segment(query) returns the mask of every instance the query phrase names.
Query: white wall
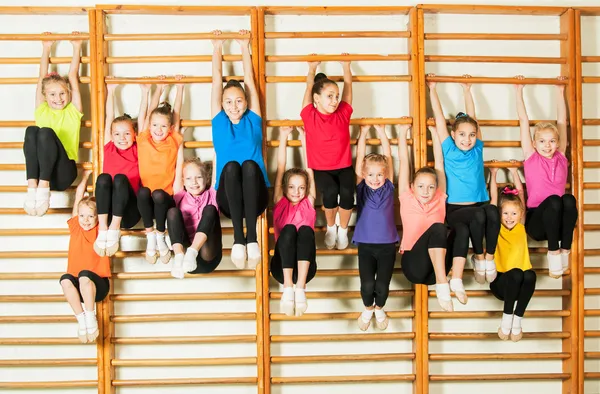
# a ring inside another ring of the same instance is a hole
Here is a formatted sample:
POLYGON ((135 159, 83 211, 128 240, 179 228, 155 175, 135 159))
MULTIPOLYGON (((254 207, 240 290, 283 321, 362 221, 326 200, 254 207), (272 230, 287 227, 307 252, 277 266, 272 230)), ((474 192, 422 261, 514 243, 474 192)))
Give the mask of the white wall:
MULTIPOLYGON (((559 28, 558 17, 426 15, 426 32, 472 32, 557 33, 559 28)), ((111 33, 204 32, 219 28, 225 31, 251 27, 248 17, 118 16, 110 16, 109 24, 111 33)), ((406 53, 406 39, 368 39, 310 40, 269 40, 266 54, 349 53, 406 53)), ((117 294, 255 291, 253 278, 207 278, 176 280, 118 280, 113 282, 117 294)), ((361 17, 326 17, 268 16, 266 31, 325 30, 393 30, 405 25, 406 18, 397 16, 361 17)), ((354 117, 397 117, 409 115, 407 83, 355 83, 354 117)), ((255 334, 254 321, 237 322, 118 323, 116 335, 120 337, 241 334, 255 334)), ((426 54, 533 56, 559 56, 559 44, 540 41, 526 43, 494 42, 435 41, 426 43, 426 54)), ((255 344, 217 345, 118 345, 116 359, 256 356, 255 344)), ((355 375, 412 373, 411 361, 272 365, 272 376, 355 375)), ((410 341, 349 342, 272 344, 272 355, 353 354, 412 352, 410 341)), ((253 300, 237 301, 124 302, 115 304, 116 315, 223 311, 250 312, 256 309, 253 300)), ((430 353, 562 352, 560 340, 524 340, 516 344, 493 340, 489 341, 430 341, 430 353)), ((558 65, 536 65, 436 63, 427 65, 427 71, 445 75, 511 76, 518 74, 534 77, 554 77, 561 71, 558 65)), ((256 376, 255 366, 233 366, 229 367, 118 367, 115 379, 143 379, 185 377, 256 376)), ((562 372, 560 360, 528 362, 431 362, 430 374, 562 372)), ((88 31, 87 16, 0 16, 0 34, 80 31, 88 31)), ((110 47, 111 56, 210 54, 209 41, 114 42, 110 47)), ((473 90, 480 119, 516 119, 513 87, 505 85, 476 85, 473 90)), ((560 382, 537 382, 431 383, 431 393, 471 393, 482 389, 491 394, 508 391, 560 393, 560 382)), ((0 368, 0 381, 96 380, 96 368, 80 367, 0 368)), ((266 118, 271 119, 299 119, 303 84, 268 84, 266 118)), ((0 346, 0 359, 53 358, 95 358, 95 346, 0 346)), ((33 119, 34 85, 2 85, 1 120, 33 119)), ((369 384, 335 385, 273 385, 273 394, 322 393, 339 392, 360 393, 375 387, 386 393, 411 393, 410 383, 382 383, 376 387, 369 384)), ((112 65, 110 72, 116 76, 136 76, 161 74, 210 75, 210 63, 112 65)), ((354 321, 286 321, 271 323, 271 334, 359 333, 354 321)), ((0 324, 0 337, 75 337, 75 323, 52 324, 0 324)), ((0 250, 67 250, 67 236, 0 237, 0 250)), ((530 119, 555 119, 555 92, 546 85, 525 88, 530 119)), ((500 319, 431 319, 431 332, 495 332, 500 319)), ((0 272, 64 272, 65 259, 0 259, 0 272)), ((209 119, 209 84, 186 86, 183 119, 209 119)), ((2 315, 67 315, 71 313, 66 303, 2 303, 2 315)), ((57 294, 61 292, 56 280, 14 281, 0 283, 0 294, 57 294)), ((49 215, 43 218, 2 216, 0 228, 65 228, 66 215, 49 215)), ((409 74, 405 62, 353 62, 354 74, 409 74)), ((349 312, 362 310, 360 299, 324 300, 310 300, 309 312, 349 312)), ((359 278, 317 277, 308 286, 313 291, 359 290, 359 278)), ((38 42, 0 42, 0 53, 5 57, 37 57, 41 53, 38 42)), ((446 114, 454 114, 463 107, 460 88, 453 84, 441 84, 439 91, 446 114)), ((597 37, 598 19, 584 18, 583 54, 600 55, 597 37)), ((117 92, 120 111, 138 114, 139 88, 129 84, 117 92)), ((171 266, 150 266, 138 257, 115 262, 114 272, 167 271, 171 266)), ((169 392, 255 393, 255 386, 207 387, 168 387, 169 392)), ((307 65, 300 63, 270 63, 266 75, 304 75, 307 65)), ((561 319, 524 319, 524 331, 561 331, 561 319)), ((501 303, 491 298, 472 297, 466 307, 455 302, 456 310, 501 310, 501 303)), ((597 107, 598 87, 592 84, 584 89, 584 118, 600 117, 597 107)), ((356 268, 356 257, 331 257, 318 258, 320 269, 356 268)), ((518 128, 484 128, 484 140, 518 140, 518 128)), ((1 66, 0 77, 37 76, 37 65, 1 66)), ((485 159, 522 159, 519 149, 485 148, 485 159)), ((560 298, 533 298, 529 309, 561 309, 560 298)), ((0 172, 0 185, 25 185, 22 171, 0 172)), ((591 5, 589 1, 521 1, 505 2, 520 5, 591 5)), ((391 1, 327 0, 326 5, 399 5, 391 1)), ((0 207, 22 207, 21 193, 0 193, 0 207)), ((2 150, 1 163, 25 163, 21 150, 2 150)), ((186 140, 210 140, 210 129, 200 127, 186 131, 186 140)), ((387 310, 410 310, 410 300, 393 296, 388 303, 387 310)), ((24 131, 19 128, 5 128, 1 141, 22 141, 24 131)), ((393 319, 387 331, 412 331, 410 319, 393 319)), ((123 237, 123 250, 140 250, 144 246, 137 237, 123 237)), ((53 193, 52 206, 68 207, 71 193, 53 193)), ((560 281, 539 276, 537 288, 560 289, 560 281)), ((162 393, 164 388, 134 388, 119 388, 118 393, 162 393)), ((391 289, 408 289, 411 285, 401 276, 395 276, 391 289)), ((58 43, 55 56, 70 56, 70 44, 58 43)), ((334 75, 341 73, 340 65, 332 62, 320 68, 334 75)), ((241 75, 241 65, 227 66, 223 67, 227 75, 241 75)), ((60 1, 52 5, 94 5, 92 1, 60 1)), ((598 160, 597 147, 585 150, 585 160, 598 160)), ((291 5, 284 0, 253 2, 252 5, 291 5)), ((586 384, 586 393, 600 393, 600 386, 595 381, 586 384)), ((270 175, 274 177, 275 152, 272 148, 268 156, 270 175)), ((585 203, 597 203, 597 191, 587 191, 585 203)), ((583 136, 597 137, 599 128, 587 126, 583 136)), ((488 289, 467 277, 467 289, 488 289)), ((212 157, 210 150, 200 148, 194 153, 205 159, 212 157)), ((598 319, 588 319, 585 329, 598 329, 598 319)), ((218 5, 249 5, 244 1, 220 1, 218 5)), ((585 181, 597 181, 594 170, 586 170, 585 181)), ((218 269, 234 269, 227 256, 218 269)), ((225 47, 225 53, 239 53, 236 43, 225 47)), ((596 247, 593 235, 587 235, 585 247, 596 247)), ((598 362, 587 362, 587 371, 598 371, 598 362)), ((589 342, 586 351, 598 351, 598 342, 589 342)), ((600 70, 586 66, 587 75, 600 75, 600 70)), ((596 299, 588 298, 585 307, 598 307, 596 299)), ((534 266, 543 267, 546 262, 535 255, 534 266)), ((301 5, 323 5, 321 1, 307 0, 301 5)), ((290 164, 297 161, 297 153, 290 149, 290 164)), ((73 393, 93 393, 95 389, 75 389, 73 393)), ((271 302, 272 312, 279 313, 278 301, 271 302)), ((89 140, 89 129, 83 129, 82 141, 89 140)), ((277 129, 266 132, 270 139, 277 137, 277 129)), ((178 5, 196 5, 200 2, 178 1, 178 5)), ((165 1, 129 2, 159 5, 165 1)), ((224 245, 229 248, 233 240, 226 235, 224 245)), ((433 297, 429 309, 439 310, 433 297)), ((12 1, 0 0, 0 5, 14 5, 12 1)), ((276 292, 279 286, 272 280, 271 289, 276 292)), ((88 100, 84 118, 90 117, 88 100)), ((89 75, 88 66, 83 66, 83 75, 89 75)), ((598 263, 588 257, 587 266, 598 263)), ((390 135, 395 138, 397 130, 390 128, 390 135)), ((41 5, 31 1, 19 5, 41 5)), ((89 160, 82 150, 81 160, 89 160)), ((58 68, 65 74, 67 65, 58 68)))

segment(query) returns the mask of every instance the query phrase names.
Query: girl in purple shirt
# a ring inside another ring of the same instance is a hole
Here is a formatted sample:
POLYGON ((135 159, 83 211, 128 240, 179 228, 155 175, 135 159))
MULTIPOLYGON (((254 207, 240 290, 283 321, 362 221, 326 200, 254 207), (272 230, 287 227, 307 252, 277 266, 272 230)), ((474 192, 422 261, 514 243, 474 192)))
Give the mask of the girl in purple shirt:
MULTIPOLYGON (((567 110, 564 98, 564 91, 565 85, 557 84, 557 125, 546 122, 535 124, 533 142, 531 137, 528 117, 523 97, 524 84, 515 85, 517 100, 517 110, 521 133, 521 144, 524 155, 523 165, 528 197, 525 224, 527 234, 536 241, 548 240, 548 257, 549 277, 558 278, 568 269, 570 251, 573 238, 573 233, 578 217, 577 202, 574 196, 565 193, 568 169, 568 161, 565 155, 568 143, 567 138, 567 110)), ((562 81, 566 77, 559 77, 558 81, 562 81)), ((523 79, 522 74, 515 78, 523 79)))
POLYGON ((383 309, 388 297, 396 256, 396 244, 399 240, 395 222, 394 197, 394 186, 391 181, 394 175, 389 141, 386 134, 384 125, 374 125, 381 142, 383 149, 383 154, 369 154, 365 156, 366 139, 370 126, 361 126, 357 149, 356 167, 357 183, 357 210, 358 216, 353 238, 353 243, 358 244, 359 272, 361 284, 361 295, 365 309, 358 318, 358 326, 363 331, 367 331, 374 313, 376 327, 382 330, 387 328, 389 320, 383 309))
MULTIPOLYGON (((215 270, 220 263, 222 256, 222 241, 220 221, 216 200, 216 192, 211 184, 211 168, 209 163, 204 163, 197 158, 184 161, 182 172, 183 182, 184 189, 175 191, 174 198, 176 206, 167 212, 168 233, 175 253, 171 274, 175 278, 182 279, 186 273, 209 273, 215 270), (184 255, 184 245, 187 249, 184 255)), ((214 173, 212 179, 214 185, 214 173)))

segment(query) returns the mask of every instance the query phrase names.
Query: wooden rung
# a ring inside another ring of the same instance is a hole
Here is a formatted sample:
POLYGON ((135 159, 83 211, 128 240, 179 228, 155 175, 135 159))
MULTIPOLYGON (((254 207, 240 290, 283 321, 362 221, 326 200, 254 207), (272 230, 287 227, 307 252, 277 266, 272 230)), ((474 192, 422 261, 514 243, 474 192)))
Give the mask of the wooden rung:
MULTIPOLYGON (((0 149, 22 149, 23 147, 23 142, 0 142, 0 149)), ((90 149, 93 147, 92 142, 80 142, 80 146, 79 144, 80 149, 90 149)))
MULTIPOLYGON (((600 256, 600 249, 585 249, 583 252, 584 256, 600 256)), ((584 267, 584 273, 592 273, 597 274, 595 273, 600 273, 600 267, 584 267)))
MULTIPOLYGON (((215 37, 213 33, 207 32, 209 33, 172 33, 150 34, 104 34, 104 41, 149 41, 194 40, 210 40, 215 37)), ((234 39, 242 37, 247 38, 251 38, 251 34, 241 35, 234 32, 222 32, 219 36, 220 39, 234 39)))
POLYGON ((511 381, 526 380, 566 380, 572 376, 568 373, 533 373, 531 374, 498 374, 478 375, 474 374, 458 375, 430 375, 429 378, 431 382, 440 381, 482 381, 480 380, 489 381, 503 381, 507 380, 511 381))
POLYGON ((264 36, 265 39, 271 39, 286 38, 290 39, 301 38, 411 38, 411 32, 407 31, 334 31, 320 32, 266 32, 264 36))
MULTIPOLYGON (((170 63, 193 62, 208 62, 212 61, 212 55, 186 55, 184 56, 141 56, 127 57, 123 56, 117 57, 106 57, 104 61, 108 64, 126 64, 149 63, 170 63)), ((241 61, 242 59, 241 55, 223 55, 222 60, 228 62, 237 61, 241 61)), ((186 78, 185 78, 181 81, 186 82, 186 78)))
MULTIPOLYGON (((123 77, 107 76, 105 79, 105 83, 120 84, 157 84, 161 83, 165 84, 186 83, 212 83, 212 76, 187 76, 180 81, 177 80, 173 77, 169 77, 162 79, 155 77, 151 77, 147 78, 143 77, 123 77)), ((243 81, 243 76, 227 76, 222 78, 224 82, 231 80, 243 81)))
MULTIPOLYGON (((355 118, 350 120, 350 125, 376 125, 380 124, 389 125, 412 124, 412 118, 407 117, 405 118, 355 118)), ((303 120, 287 120, 266 120, 267 127, 295 126, 303 126, 303 120)))
MULTIPOLYGON (((323 291, 319 292, 307 291, 306 295, 308 299, 336 299, 357 298, 361 297, 360 291, 323 291)), ((408 297, 414 295, 414 290, 392 290, 388 293, 390 297, 408 297)), ((272 299, 280 299, 282 294, 281 292, 270 292, 269 296, 272 299)), ((2 297, 0 297, 0 301, 2 301, 2 297)))
MULTIPOLYGON (((24 193, 28 190, 26 185, 22 186, 18 185, 2 185, 4 186, 0 186, 0 192, 13 193, 24 193)), ((75 186, 71 186, 64 192, 73 192, 77 189, 76 188, 75 186)), ((89 185, 86 190, 89 193, 93 193, 93 186, 89 185)), ((69 212, 73 211, 69 208, 69 212)))
MULTIPOLYGON (((356 248, 349 248, 341 250, 333 249, 332 250, 326 249, 317 249, 316 251, 316 255, 318 256, 331 255, 357 255, 358 253, 358 249, 356 248)), ((272 256, 274 255, 274 251, 272 248, 269 252, 269 255, 272 256)))
POLYGON ((411 60, 411 54, 392 54, 388 55, 374 54, 353 54, 345 55, 335 54, 321 55, 271 55, 265 56, 265 62, 298 62, 321 61, 407 61, 411 60))
POLYGON ((567 41, 567 34, 519 34, 497 33, 425 33, 424 36, 425 40, 505 40, 509 41, 524 40, 529 40, 533 41, 542 40, 554 40, 567 41))
POLYGON ((584 231, 600 231, 600 225, 598 224, 584 224, 583 227, 584 231))
MULTIPOLYGON (((534 293, 534 297, 549 297, 568 296, 571 294, 570 290, 553 289, 551 290, 542 290, 536 289, 534 293)), ((472 297, 493 296, 492 292, 489 290, 466 290, 468 297, 472 297)), ((431 297, 436 296, 436 292, 437 291, 433 290, 428 292, 431 297)), ((451 292, 452 295, 455 295, 454 292, 451 292)))
POLYGON ((51 389, 70 388, 74 388, 97 387, 99 383, 95 380, 80 380, 78 381, 38 381, 16 382, 0 382, 0 389, 51 389))
MULTIPOLYGON (((320 277, 358 277, 359 273, 358 269, 324 269, 318 271, 317 275, 320 277)), ((402 272, 400 268, 395 268, 393 272, 396 275, 402 272)))
MULTIPOLYGON (((114 273, 112 277, 114 279, 124 280, 155 279, 173 279, 169 272, 124 272, 114 273)), ((216 270, 207 274, 186 274, 185 278, 206 277, 253 277, 256 275, 254 270, 216 270)))
MULTIPOLYGON (((408 75, 355 75, 351 78, 353 82, 408 82, 412 81, 412 76, 408 75)), ((306 76, 266 76, 266 83, 306 83, 306 76)), ((330 80, 338 82, 343 82, 343 76, 327 76, 330 80)))
POLYGON ((293 343, 316 342, 345 341, 369 341, 374 340, 378 341, 385 340, 410 340, 415 338, 415 332, 398 332, 394 333, 373 333, 351 334, 320 334, 298 335, 271 335, 271 342, 276 343, 293 343))
MULTIPOLYGON (((0 164, 0 171, 25 171, 26 169, 26 164, 0 164)), ((82 163, 77 163, 77 168, 81 169, 92 170, 93 168, 93 164, 89 162, 86 162, 82 163)))
POLYGON ((425 62, 448 62, 471 63, 507 63, 524 64, 528 63, 539 64, 566 64, 566 57, 522 57, 500 56, 464 56, 442 55, 425 55, 425 62))
MULTIPOLYGON (((11 77, 7 78, 0 78, 0 85, 13 84, 37 84, 38 82, 38 78, 18 77, 11 77)), ((81 76, 79 79, 81 84, 89 84, 90 82, 90 77, 86 76, 81 76)))
POLYGON ((251 12, 254 7, 234 6, 193 6, 167 5, 161 6, 155 5, 154 6, 115 4, 111 5, 107 4, 102 4, 95 9, 100 9, 106 14, 112 14, 157 15, 183 15, 187 16, 192 15, 218 15, 222 16, 229 15, 250 16, 251 12))
POLYGON ((600 352, 584 352, 584 357, 588 359, 600 359, 600 352))
MULTIPOLYGON (((426 77, 426 81, 445 83, 458 83, 465 82, 470 83, 493 84, 534 84, 557 85, 565 85, 569 82, 565 80, 559 80, 555 78, 531 78, 519 79, 512 77, 473 77, 467 78, 460 76, 436 76, 434 77, 426 77)), ((600 76, 598 79, 600 83, 600 76)))
POLYGON ((585 310, 584 312, 584 316, 600 316, 600 309, 594 309, 590 310, 585 310))
POLYGON ((568 359, 571 357, 570 353, 563 352, 561 353, 456 353, 430 354, 428 358, 432 361, 474 361, 478 360, 482 361, 513 360, 543 360, 568 359))
MULTIPOLYGON (((0 208, 0 215, 26 215, 26 214, 23 209, 24 208, 0 208)), ((69 216, 72 212, 72 208, 50 208, 46 214, 46 215, 51 214, 69 214, 69 216)))
POLYGON ((111 343, 118 344, 137 345, 154 344, 152 345, 169 344, 189 344, 212 343, 251 343, 256 342, 256 335, 220 335, 218 336, 194 336, 156 337, 115 337, 111 338, 111 343))
MULTIPOLYGON (((435 333, 429 333, 429 340, 477 340, 490 339, 497 340, 498 336, 497 332, 487 333, 454 333, 439 332, 435 333)), ((532 339, 565 339, 570 338, 570 332, 524 332, 522 337, 532 339)))
MULTIPOLYGON (((429 312, 429 318, 483 318, 502 317, 502 311, 455 311, 453 312, 429 312)), ((567 317, 571 315, 570 311, 566 310, 534 310, 532 311, 526 311, 525 316, 529 318, 550 317, 567 317)))
POLYGON ((200 300, 232 300, 255 299, 257 293, 251 292, 221 292, 217 293, 191 293, 149 294, 114 294, 109 296, 114 301, 118 301, 122 302, 129 301, 167 301, 200 300))
POLYGON ((403 382, 414 381, 416 378, 414 374, 396 374, 392 375, 364 375, 342 376, 308 376, 286 377, 271 377, 271 384, 315 383, 349 383, 368 382, 372 383, 389 382, 403 382))
MULTIPOLYGON (((0 120, 0 127, 25 127, 35 125, 35 120, 18 120, 14 121, 8 120, 0 120)), ((89 120, 82 120, 81 126, 84 127, 91 127, 93 123, 89 120)))
POLYGON ((112 385, 117 387, 134 386, 164 386, 187 385, 217 385, 240 384, 257 384, 257 378, 253 377, 243 377, 237 378, 223 377, 221 378, 185 378, 138 380, 113 380, 112 385))
MULTIPOLYGON (((486 148, 513 147, 520 147, 521 145, 520 141, 484 141, 484 145, 486 148)), ((428 146, 432 146, 432 142, 431 140, 427 140, 427 144, 428 146)))
POLYGON ((21 315, 17 316, 0 316, 0 324, 11 323, 56 323, 75 322, 76 320, 73 315, 21 315))
POLYGON ((584 290, 584 295, 600 295, 600 288, 587 288, 585 289, 584 290))
POLYGON ((598 161, 590 161, 586 162, 583 162, 583 168, 600 168, 600 162, 598 161))
POLYGON ((589 76, 586 76, 582 77, 582 83, 600 83, 600 77, 589 76))
POLYGON ((600 204, 584 204, 583 207, 584 211, 600 211, 600 204))
MULTIPOLYGON (((306 313, 299 317, 286 315, 281 313, 270 313, 271 321, 283 321, 306 320, 352 320, 357 319, 360 315, 360 313, 352 312, 344 313, 346 312, 334 312, 330 313, 306 313)), ((388 311, 386 313, 389 318, 409 318, 414 317, 415 313, 414 311, 388 311)))
POLYGON ((388 353, 384 354, 356 354, 334 355, 299 356, 271 356, 271 363, 276 364, 295 364, 302 363, 325 362, 345 362, 368 361, 389 361, 412 360, 416 359, 414 353, 388 353))
MULTIPOLYGON (((519 127, 519 120, 508 120, 486 119, 477 119, 478 126, 486 126, 509 127, 519 127)), ((555 123, 555 120, 529 120, 529 125, 533 127, 536 123, 545 122, 555 123)), ((425 121, 427 125, 431 126, 435 125, 435 121, 433 118, 429 118, 425 121)), ((446 124, 451 125, 455 123, 455 119, 446 119, 446 124)), ((485 145, 489 141, 484 141, 485 145)))
POLYGON ((600 56, 581 56, 581 62, 588 63, 596 63, 600 62, 600 56))
POLYGON ((42 235, 46 236, 57 235, 69 235, 69 229, 51 228, 53 229, 0 229, 0 236, 31 236, 42 235))
POLYGON ((584 374, 584 378, 587 379, 600 379, 600 372, 585 372, 584 374))
MULTIPOLYGON (((381 145, 381 139, 370 138, 366 140, 366 145, 372 145, 377 146, 381 145)), ((287 146, 292 147, 298 147, 302 146, 301 141, 299 140, 288 140, 287 146)), ((268 140, 266 143, 267 147, 279 147, 279 140, 268 140)), ((397 145, 397 139, 393 138, 388 141, 392 145, 397 145)), ((357 145, 358 139, 350 139, 350 145, 357 145)), ((407 139, 407 145, 412 145, 413 143, 412 139, 407 139)))
MULTIPOLYGON (((488 161, 484 162, 484 167, 487 168, 506 168, 515 167, 519 168, 523 166, 522 162, 521 161, 517 161, 513 163, 509 161, 497 161, 495 162, 491 161, 488 161)), ((433 166, 435 162, 429 162, 428 161, 427 166, 433 166)))
POLYGON ((568 11, 568 9, 563 7, 548 7, 526 6, 485 5, 436 4, 420 4, 418 8, 423 9, 425 14, 433 13, 467 15, 465 14, 476 15, 538 15, 547 16, 551 15, 558 16, 568 11))
POLYGON ((0 280, 28 280, 51 279, 58 280, 65 272, 17 272, 15 273, 0 273, 0 280))
MULTIPOLYGON (((594 126, 600 125, 600 119, 583 119, 583 124, 584 126, 591 125, 596 125, 594 126)), ((584 140, 584 142, 588 141, 589 140, 584 140)))
POLYGON ((190 313, 168 314, 127 315, 123 315, 111 316, 111 321, 115 323, 129 323, 152 322, 165 322, 188 321, 197 321, 236 320, 256 320, 256 313, 252 312, 243 312, 241 313, 190 313))
MULTIPOLYGON (((42 345, 92 345, 92 343, 88 344, 82 344, 78 338, 68 338, 64 337, 48 338, 18 338, 0 338, 0 345, 20 346, 23 345, 35 345, 33 346, 42 345)), ((93 345, 96 346, 95 342, 93 345)))
POLYGON ((593 147, 600 146, 600 140, 583 140, 583 146, 591 146, 593 147))
POLYGON ((175 366, 199 366, 222 365, 256 365, 257 361, 257 357, 229 357, 225 358, 198 358, 158 359, 113 359, 111 363, 113 366, 136 367, 152 367, 175 366))
POLYGON ((47 366, 51 367, 64 366, 82 366, 97 365, 97 358, 90 358, 86 359, 34 359, 20 360, 0 359, 0 367, 24 367, 47 366))
POLYGON ((383 15, 387 16, 392 15, 407 15, 413 7, 405 6, 382 6, 378 7, 366 6, 336 7, 320 6, 269 6, 264 9, 265 15, 362 15, 383 15))
POLYGON ((0 259, 17 258, 67 258, 67 251, 6 251, 0 251, 0 259))
POLYGON ((79 34, 49 34, 51 35, 43 34, 0 34, 0 41, 69 41, 73 39, 89 40, 89 34, 82 32, 79 34))
MULTIPOLYGON (((0 57, 0 64, 7 65, 15 65, 36 64, 40 64, 41 59, 37 57, 0 57)), ((50 57, 50 64, 69 64, 72 58, 70 57, 50 57)), ((81 56, 81 64, 90 64, 90 58, 86 56, 81 56)))
POLYGON ((34 303, 41 302, 64 302, 66 298, 62 295, 0 295, 0 302, 16 303, 17 302, 30 302, 34 303))

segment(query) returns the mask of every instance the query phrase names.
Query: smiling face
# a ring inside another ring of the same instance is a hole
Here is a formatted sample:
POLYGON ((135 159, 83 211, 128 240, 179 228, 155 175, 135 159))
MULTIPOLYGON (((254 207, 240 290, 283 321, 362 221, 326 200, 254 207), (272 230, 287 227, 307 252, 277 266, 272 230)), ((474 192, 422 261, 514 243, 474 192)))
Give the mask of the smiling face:
POLYGON ((411 187, 412 192, 414 196, 420 203, 425 204, 429 203, 433 198, 437 190, 437 183, 436 178, 433 174, 427 173, 421 173, 416 176, 411 187))
POLYGON ((206 181, 199 166, 193 163, 191 163, 186 165, 183 169, 183 178, 184 186, 187 192, 194 196, 198 196, 203 193, 206 187, 206 181))
POLYGON ((285 196, 292 204, 296 204, 303 200, 306 196, 307 187, 306 178, 301 175, 291 175, 288 180, 287 185, 285 185, 284 192, 285 196))
POLYGON ((97 224, 97 215, 96 210, 86 203, 80 203, 78 210, 78 221, 80 225, 83 230, 88 231, 94 228, 97 224))
POLYGON ((53 82, 47 82, 44 86, 44 97, 50 108, 57 110, 62 110, 70 101, 70 94, 68 88, 65 83, 56 82, 52 81, 53 82))
POLYGON ((502 204, 501 211, 501 222, 506 228, 511 229, 515 227, 521 220, 523 213, 523 211, 519 203, 508 201, 502 204))
POLYGON ((161 114, 156 113, 151 116, 150 123, 150 131, 153 141, 158 142, 164 141, 168 137, 170 130, 172 126, 170 121, 168 117, 161 114))
POLYGON ((534 147, 537 152, 543 157, 551 159, 554 155, 559 146, 559 139, 558 133, 552 130, 547 129, 543 129, 536 132, 534 136, 534 147))
POLYGON ((383 165, 379 163, 365 163, 362 175, 365 181, 366 185, 370 187, 371 189, 376 190, 384 185, 386 178, 386 174, 387 168, 383 165))
POLYGON ((456 146, 463 151, 467 151, 473 148, 475 145, 477 137, 477 132, 476 127, 471 124, 465 122, 458 125, 457 129, 452 131, 451 134, 456 146))
POLYGON ((333 83, 329 83, 324 86, 319 94, 313 94, 313 100, 315 104, 318 111, 325 114, 331 114, 335 112, 338 107, 340 102, 340 97, 338 85, 333 83))
POLYGON ((245 112, 248 104, 243 90, 238 87, 233 86, 228 88, 223 91, 222 102, 222 107, 226 114, 233 123, 237 123, 241 118, 245 112))
POLYGON ((124 150, 128 149, 133 145, 135 138, 134 139, 135 134, 132 123, 129 121, 123 121, 119 122, 113 122, 111 129, 111 135, 113 144, 119 149, 124 150))

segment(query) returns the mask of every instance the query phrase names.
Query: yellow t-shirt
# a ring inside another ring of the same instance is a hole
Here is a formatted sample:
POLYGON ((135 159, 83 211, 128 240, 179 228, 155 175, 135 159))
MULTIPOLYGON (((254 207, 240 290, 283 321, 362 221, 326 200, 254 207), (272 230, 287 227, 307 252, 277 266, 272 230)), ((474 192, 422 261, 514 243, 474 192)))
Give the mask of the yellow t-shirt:
POLYGON ((524 271, 532 268, 528 249, 527 236, 524 225, 519 223, 511 230, 507 229, 505 226, 501 225, 496 250, 494 256, 497 272, 506 272, 514 268, 518 268, 524 271))
POLYGON ((55 110, 49 107, 46 101, 35 110, 35 118, 36 126, 41 127, 47 127, 53 129, 63 146, 70 160, 71 159, 77 161, 78 156, 81 122, 83 116, 71 102, 61 110, 55 110))

